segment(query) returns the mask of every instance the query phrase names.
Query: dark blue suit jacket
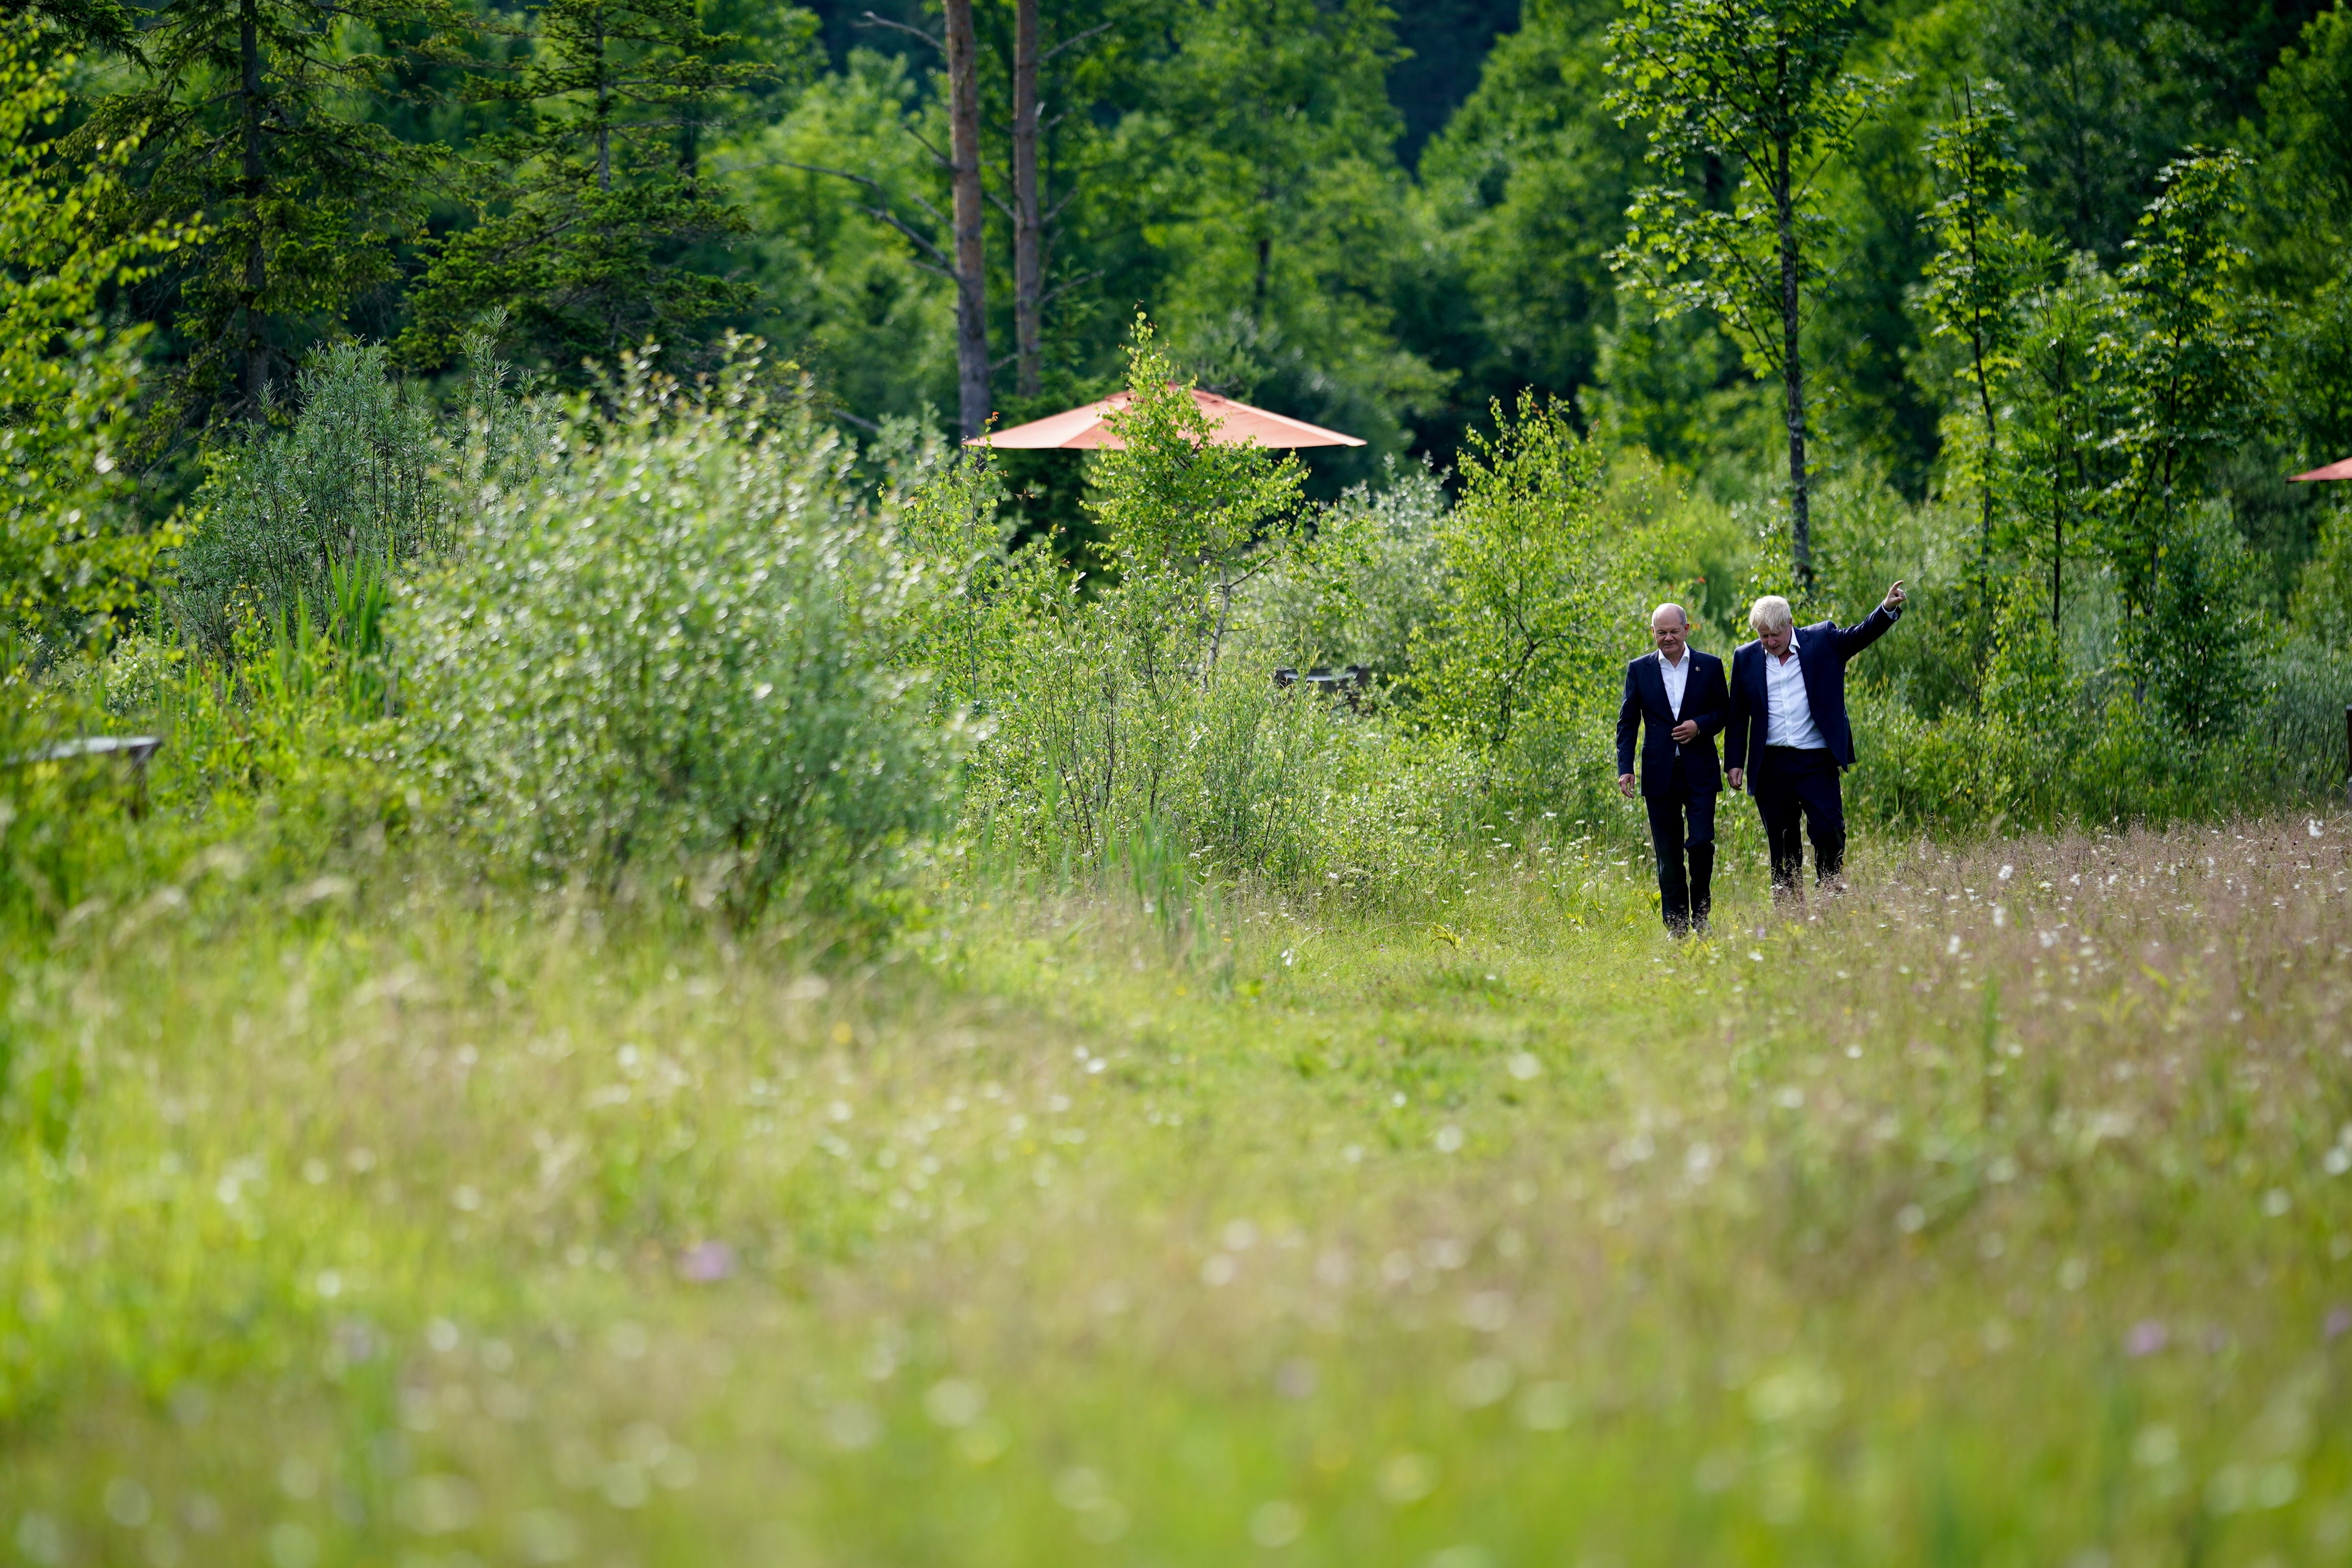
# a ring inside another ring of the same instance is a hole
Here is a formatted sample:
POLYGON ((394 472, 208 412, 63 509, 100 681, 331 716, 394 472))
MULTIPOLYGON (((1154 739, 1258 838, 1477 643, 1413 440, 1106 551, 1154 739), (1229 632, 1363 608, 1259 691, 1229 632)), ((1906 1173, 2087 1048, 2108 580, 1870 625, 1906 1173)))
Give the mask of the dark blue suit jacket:
MULTIPOLYGON (((1844 696, 1845 664, 1885 633, 1900 615, 1882 605, 1862 623, 1844 629, 1829 621, 1796 630, 1796 650, 1812 719, 1840 768, 1853 766, 1855 752, 1844 696)), ((1735 651, 1730 674, 1730 715, 1725 746, 1725 766, 1754 771, 1763 764, 1769 720, 1764 651, 1759 642, 1749 642, 1735 651)))
POLYGON ((1690 665, 1679 715, 1669 709, 1664 676, 1654 652, 1629 662, 1617 732, 1618 773, 1633 773, 1635 730, 1646 727, 1641 748, 1640 792, 1646 797, 1670 792, 1678 778, 1687 792, 1713 794, 1721 790, 1721 775, 1713 737, 1723 729, 1730 712, 1724 664, 1718 657, 1686 648, 1685 657, 1690 665), (1684 718, 1697 722, 1698 735, 1688 746, 1676 746, 1670 732, 1684 718))

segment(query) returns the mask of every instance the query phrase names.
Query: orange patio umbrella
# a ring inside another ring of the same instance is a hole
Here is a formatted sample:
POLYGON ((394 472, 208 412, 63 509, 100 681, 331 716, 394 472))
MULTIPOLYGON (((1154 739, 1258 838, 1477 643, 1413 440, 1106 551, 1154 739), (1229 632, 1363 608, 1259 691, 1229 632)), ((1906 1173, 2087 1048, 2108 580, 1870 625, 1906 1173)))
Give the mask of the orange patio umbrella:
MULTIPOLYGON (((1189 394, 1213 423, 1211 441, 1218 444, 1244 444, 1252 441, 1269 448, 1364 445, 1364 440, 1194 389, 1189 394)), ((1124 449, 1124 442, 1110 429, 1106 417, 1129 408, 1132 393, 1122 392, 1104 400, 963 443, 1003 449, 1124 449)))
POLYGON ((2352 480, 2352 458, 2347 458, 2291 477, 2289 482, 2330 481, 2352 480))

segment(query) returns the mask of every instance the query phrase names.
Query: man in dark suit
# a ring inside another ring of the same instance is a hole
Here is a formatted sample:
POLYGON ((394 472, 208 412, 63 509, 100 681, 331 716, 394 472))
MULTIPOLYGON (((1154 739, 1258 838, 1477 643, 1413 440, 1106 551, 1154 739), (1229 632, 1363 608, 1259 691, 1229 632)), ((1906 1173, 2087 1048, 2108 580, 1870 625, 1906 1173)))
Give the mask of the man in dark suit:
POLYGON ((1659 605, 1650 622, 1656 651, 1629 663, 1617 731, 1618 788, 1630 799, 1636 791, 1633 749, 1637 728, 1643 732, 1639 789, 1648 812, 1664 924, 1676 936, 1706 925, 1710 908, 1716 800, 1722 782, 1713 737, 1725 727, 1730 709, 1722 660, 1687 647, 1689 622, 1681 606, 1659 605))
POLYGON ((1841 871, 1845 843, 1840 771, 1856 759, 1844 696, 1844 666, 1893 626, 1903 609, 1906 593, 1898 580, 1872 615, 1855 626, 1842 628, 1832 620, 1797 630, 1788 601, 1776 595, 1757 600, 1748 619, 1758 639, 1736 650, 1730 674, 1730 715, 1723 755, 1732 789, 1748 788, 1766 830, 1775 897, 1796 896, 1802 859, 1800 817, 1812 841, 1818 882, 1831 885, 1841 871))

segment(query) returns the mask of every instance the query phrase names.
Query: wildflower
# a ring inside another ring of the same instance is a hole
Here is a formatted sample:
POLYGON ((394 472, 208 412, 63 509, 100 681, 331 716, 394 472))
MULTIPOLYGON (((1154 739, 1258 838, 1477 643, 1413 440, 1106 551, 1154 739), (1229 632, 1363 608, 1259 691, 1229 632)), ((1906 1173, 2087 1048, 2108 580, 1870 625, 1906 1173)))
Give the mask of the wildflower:
POLYGON ((2132 1325, 2126 1337, 2126 1350, 2128 1356, 2138 1358, 2153 1354, 2164 1349, 2168 1343, 2168 1332, 2164 1322, 2150 1319, 2141 1321, 2132 1325))
POLYGON ((732 1248, 720 1241, 704 1241, 686 1249, 679 1261, 678 1270, 681 1278, 693 1282, 705 1283, 715 1282, 730 1277, 736 1270, 736 1256, 732 1248))

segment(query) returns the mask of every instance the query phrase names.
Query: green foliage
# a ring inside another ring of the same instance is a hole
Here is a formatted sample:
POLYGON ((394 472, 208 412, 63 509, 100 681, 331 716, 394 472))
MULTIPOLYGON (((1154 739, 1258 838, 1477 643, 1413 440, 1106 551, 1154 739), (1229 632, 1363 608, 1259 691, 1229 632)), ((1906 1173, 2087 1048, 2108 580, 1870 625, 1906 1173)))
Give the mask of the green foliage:
POLYGON ((2316 551, 2305 568, 2289 607, 2288 621, 2296 633, 2321 646, 2352 647, 2352 509, 2339 504, 2333 509, 2321 532, 2316 551))
MULTIPOLYGON (((135 152, 130 139, 96 142, 90 162, 79 169, 59 157, 53 137, 68 111, 62 75, 73 62, 41 63, 36 28, 14 20, 0 27, 0 250, 10 261, 0 272, 0 636, 75 647, 95 617, 107 617, 136 600, 158 551, 172 541, 168 528, 142 528, 123 506, 123 469, 145 328, 110 329, 102 306, 113 291, 137 284, 190 236, 175 224, 113 236, 96 224, 97 214, 121 197, 123 172, 135 152)), ((25 644, 0 653, 0 680, 10 679, 25 644)))
POLYGON ((1496 40, 1477 89, 1423 151, 1419 167, 1423 199, 1462 277, 1432 280, 1447 298, 1429 307, 1442 330, 1435 363, 1462 366, 1464 380, 1451 398, 1465 423, 1483 415, 1491 400, 1531 387, 1560 397, 1610 377, 1600 369, 1602 342, 1617 310, 1616 284, 1606 257, 1622 232, 1624 208, 1642 159, 1643 139, 1606 112, 1602 36, 1622 8, 1612 0, 1534 0, 1521 7, 1518 29, 1496 40))
POLYGON ((1127 403, 1107 422, 1122 444, 1104 452, 1095 464, 1092 506, 1127 581, 1139 585, 1171 580, 1213 585, 1220 601, 1229 601, 1236 579, 1267 528, 1285 519, 1297 505, 1301 481, 1299 464, 1288 455, 1278 458, 1256 444, 1229 444, 1213 440, 1216 423, 1192 397, 1193 382, 1181 381, 1148 321, 1138 319, 1130 354, 1127 403))
POLYGON ((99 99, 73 141, 80 148, 134 143, 134 178, 105 215, 125 234, 197 217, 206 225, 185 248, 185 267, 171 275, 175 334, 186 347, 168 399, 156 405, 151 438, 163 440, 177 423, 228 410, 255 422, 270 416, 274 389, 310 340, 333 335, 358 298, 396 277, 395 248, 422 226, 438 146, 408 143, 364 116, 363 105, 385 92, 415 49, 436 49, 453 21, 441 0, 362 0, 327 11, 289 0, 181 0, 155 8, 141 32, 131 80, 99 99))
POLYGON ((791 353, 842 406, 869 422, 955 402, 952 291, 928 268, 930 259, 870 210, 917 215, 933 194, 934 162, 923 143, 944 144, 944 117, 919 100, 920 84, 903 58, 860 48, 843 69, 814 82, 784 116, 730 147, 749 235, 739 249, 762 289, 758 330, 791 353), (852 172, 866 182, 861 202, 845 202, 840 174, 852 172))
POLYGON ((2263 240, 2264 271, 2283 281, 2314 284, 2341 274, 2344 253, 2352 237, 2352 14, 2338 5, 2313 16, 2295 45, 2284 49, 2261 90, 2263 157, 2254 176, 2256 231, 2263 240))
POLYGON ((2017 329, 2004 485, 2011 507, 1997 512, 2005 526, 1997 542, 2033 569, 2047 585, 2047 603, 2053 624, 2062 618, 2067 600, 2069 563, 2086 555, 2095 520, 2116 476, 2116 454, 2105 439, 2123 415, 2103 349, 2116 310, 2112 283, 2088 256, 2076 256, 2064 270, 2022 298, 2023 319, 2017 329))
POLYGON ((759 385, 756 357, 741 350, 709 387, 692 392, 633 364, 610 417, 574 411, 537 473, 484 489, 455 558, 403 591, 391 626, 411 702, 414 762, 474 851, 541 883, 658 888, 677 878, 698 901, 747 919, 775 904, 835 903, 887 872, 893 852, 937 820, 953 734, 929 722, 921 676, 889 662, 894 624, 930 585, 893 545, 890 521, 862 507, 847 484, 849 455, 821 426, 805 393, 772 394, 759 385))
MULTIPOLYGON (((1510 413, 1496 409, 1496 435, 1476 439, 1462 467, 1463 497, 1437 532, 1445 588, 1440 609, 1415 650, 1435 722, 1493 756, 1513 753, 1524 758, 1579 706, 1597 702, 1595 682, 1604 682, 1613 648, 1599 629, 1628 606, 1612 573, 1612 545, 1601 502, 1601 461, 1559 405, 1529 402, 1510 413)), ((1539 792, 1547 781, 1538 777, 1523 780, 1539 792)))
POLYGON ((1378 0, 1215 0, 1177 8, 1177 48, 1154 82, 1154 126, 1181 127, 1181 152, 1166 165, 1174 208, 1160 242, 1165 270, 1155 311, 1207 380, 1239 396, 1278 391, 1286 405, 1391 448, 1402 444, 1389 423, 1438 399, 1444 380, 1396 340, 1386 284, 1409 222, 1406 182, 1391 151, 1400 127, 1386 93, 1386 72, 1397 57, 1388 6, 1378 0))
POLYGON ((2129 400, 2114 442, 2126 466, 2108 501, 2096 541, 2106 552, 2129 609, 2145 617, 2153 607, 2168 538, 2208 465, 2261 415, 2260 301, 2249 298, 2245 278, 2248 254, 2236 235, 2243 214, 2242 154, 2197 152, 2168 166, 2159 177, 2161 193, 2144 214, 2116 279, 2126 312, 2124 333, 2108 335, 2100 347, 2112 361, 2111 374, 2129 400))
POLYGON ((2297 463, 2317 467, 2352 453, 2352 259, 2342 270, 2284 316, 2275 342, 2275 387, 2281 419, 2297 463))
POLYGON ((2153 598, 2143 622, 2149 633, 2130 643, 2137 668, 2145 674, 2156 714, 2163 726, 2192 746, 2208 738, 2233 737, 2246 721, 2255 673, 2270 641, 2255 612, 2247 551, 2225 515, 2206 505, 2168 534, 2153 598))
POLYGON ((1962 373, 1976 404, 1975 481, 1980 496, 1980 557, 1989 564, 1995 527, 1999 427, 1995 390, 2009 364, 2018 292, 2048 270, 2048 257, 2008 219, 2008 203, 2022 168, 2011 154, 2014 118, 1997 82, 1963 83, 1959 113, 1932 131, 1925 152, 1943 193, 1930 214, 1939 249, 1926 269, 1922 298, 1934 320, 1936 335, 1954 340, 1966 353, 1962 373))
POLYGON ((334 600, 337 576, 412 562, 445 549, 453 534, 451 493, 435 469, 450 455, 432 412, 402 385, 386 378, 384 350, 346 343, 334 346, 300 379, 300 412, 288 429, 238 434, 215 450, 194 505, 194 521, 178 559, 173 607, 195 641, 215 655, 229 652, 233 603, 248 598, 265 622, 323 612, 334 600))
POLYGON ((1091 500, 1114 559, 1117 577, 1085 592, 1041 544, 994 563, 961 612, 962 642, 977 653, 961 669, 992 730, 975 758, 971 820, 1046 860, 1101 865, 1142 836, 1168 835, 1206 876, 1297 879, 1312 862, 1310 812, 1336 763, 1336 720, 1309 693, 1277 690, 1255 606, 1243 591, 1289 559, 1301 475, 1297 461, 1254 445, 1223 445, 1146 322, 1136 324, 1126 405, 1113 421, 1123 444, 1095 458, 1091 500))
POLYGON ((1438 476, 1423 469, 1391 473, 1385 488, 1354 487, 1312 514, 1312 531, 1296 541, 1284 562, 1265 579, 1254 602, 1272 650, 1296 666, 1361 664, 1389 683, 1409 678, 1413 647, 1438 616, 1444 583, 1440 534, 1448 502, 1438 476))
POLYGON ((757 291, 708 255, 747 232, 740 210, 708 180, 699 163, 722 99, 772 73, 775 66, 724 58, 741 40, 705 31, 697 0, 555 0, 530 12, 527 61, 512 78, 479 81, 474 94, 511 112, 514 127, 483 139, 463 181, 474 224, 443 241, 410 300, 416 320, 403 339, 404 353, 425 366, 444 364, 487 312, 505 311, 504 329, 531 360, 566 382, 580 381, 583 361, 614 367, 622 351, 657 342, 689 360, 719 322, 751 304, 757 291))
POLYGON ((1630 16, 1609 31, 1610 71, 1622 84, 1607 100, 1622 121, 1643 121, 1649 133, 1649 157, 1673 182, 1638 189, 1627 210, 1627 239, 1612 259, 1655 305, 1708 311, 1724 322, 1757 368, 1779 373, 1785 386, 1792 561, 1800 585, 1810 590, 1812 577, 1802 324, 1804 298, 1819 282, 1807 257, 1820 246, 1819 178, 1874 101, 1877 88, 1845 69, 1855 28, 1851 0, 1633 0, 1630 16))

